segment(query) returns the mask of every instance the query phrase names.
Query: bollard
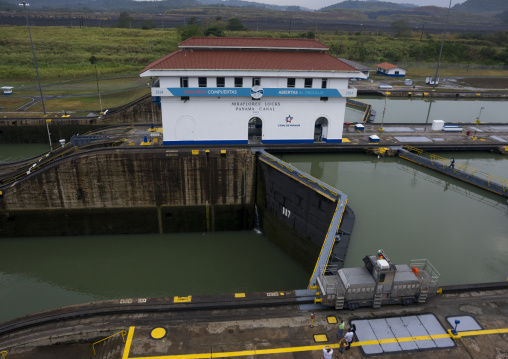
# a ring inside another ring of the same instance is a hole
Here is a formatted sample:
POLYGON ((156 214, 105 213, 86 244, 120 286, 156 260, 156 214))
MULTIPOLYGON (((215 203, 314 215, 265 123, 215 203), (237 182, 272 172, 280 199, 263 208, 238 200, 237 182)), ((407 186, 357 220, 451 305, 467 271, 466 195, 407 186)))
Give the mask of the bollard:
POLYGON ((315 314, 313 311, 311 314, 311 323, 310 328, 314 328, 313 322, 315 318, 315 314))
POLYGON ((458 335, 457 333, 457 329, 456 331, 458 324, 460 324, 460 321, 459 320, 455 320, 455 328, 451 331, 454 335, 458 335))

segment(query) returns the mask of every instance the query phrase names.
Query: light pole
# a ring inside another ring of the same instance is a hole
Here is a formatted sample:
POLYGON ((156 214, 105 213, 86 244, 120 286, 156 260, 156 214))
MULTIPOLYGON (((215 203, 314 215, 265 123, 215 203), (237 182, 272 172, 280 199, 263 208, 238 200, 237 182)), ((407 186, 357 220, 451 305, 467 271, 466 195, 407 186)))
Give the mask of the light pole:
POLYGON ((91 64, 93 64, 95 65, 96 79, 98 93, 99 97, 100 107, 100 112, 102 115, 102 105, 100 92, 99 87, 98 78, 97 65, 97 61, 96 57, 92 55, 89 60, 91 64))
POLYGON ((452 0, 450 0, 449 6, 445 23, 445 28, 443 29, 443 33, 441 46, 437 65, 436 72, 434 79, 433 90, 435 89, 437 80, 438 72, 439 67, 443 49, 444 41, 446 30, 446 26, 448 22, 449 14, 451 6, 452 0))
MULTIPOLYGON (((22 1, 19 5, 19 6, 23 6, 26 18, 29 35, 34 62, 37 77, 38 85, 39 87, 41 100, 44 116, 45 117, 47 116, 45 108, 40 80, 34 49, 30 31, 28 15, 25 7, 30 5, 24 1, 22 1)), ((49 129, 48 121, 46 121, 49 142, 51 151, 52 151, 52 146, 50 134, 49 129)))
POLYGON ((387 101, 387 97, 388 95, 386 91, 385 92, 385 99, 383 112, 382 117, 382 121, 381 128, 379 128, 380 131, 384 131, 384 127, 383 129, 384 123, 384 118, 386 109, 387 101))
POLYGON ((478 126, 480 122, 480 119, 482 111, 485 107, 481 107, 480 110, 479 115, 476 119, 476 127, 475 132, 473 136, 474 137, 476 137, 477 129, 478 131, 478 126))

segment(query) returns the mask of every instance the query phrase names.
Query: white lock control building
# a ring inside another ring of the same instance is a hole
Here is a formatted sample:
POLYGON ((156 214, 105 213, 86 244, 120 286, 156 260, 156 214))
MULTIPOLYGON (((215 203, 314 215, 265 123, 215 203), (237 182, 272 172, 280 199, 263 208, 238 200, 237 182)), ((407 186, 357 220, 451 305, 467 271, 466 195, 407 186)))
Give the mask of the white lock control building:
POLYGON ((303 39, 193 37, 180 43, 178 50, 148 65, 139 76, 158 78, 158 87, 152 87, 152 95, 161 105, 164 145, 205 144, 290 143, 310 143, 317 142, 340 143, 342 139, 346 102, 346 97, 356 97, 356 89, 348 86, 348 78, 367 78, 362 72, 327 53, 328 48, 317 40, 303 39))

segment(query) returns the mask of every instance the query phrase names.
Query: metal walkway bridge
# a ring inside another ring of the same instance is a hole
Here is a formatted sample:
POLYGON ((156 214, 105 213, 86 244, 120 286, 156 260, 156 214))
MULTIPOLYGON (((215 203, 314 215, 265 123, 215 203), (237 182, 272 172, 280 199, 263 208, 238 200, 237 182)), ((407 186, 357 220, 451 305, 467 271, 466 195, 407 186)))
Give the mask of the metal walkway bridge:
POLYGON ((505 197, 508 197, 508 180, 496 176, 467 166, 462 164, 454 163, 449 159, 433 154, 424 152, 423 150, 410 146, 403 146, 398 153, 399 157, 426 167, 460 180, 476 186, 505 197))

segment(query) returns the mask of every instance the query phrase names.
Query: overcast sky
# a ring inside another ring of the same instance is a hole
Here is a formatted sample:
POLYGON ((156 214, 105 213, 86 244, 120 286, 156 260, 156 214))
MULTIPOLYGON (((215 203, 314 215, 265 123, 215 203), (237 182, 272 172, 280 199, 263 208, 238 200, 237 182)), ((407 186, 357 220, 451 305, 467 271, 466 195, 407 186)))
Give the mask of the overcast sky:
MULTIPOLYGON (((257 2, 278 5, 284 6, 293 5, 300 6, 312 9, 318 9, 323 7, 328 6, 341 2, 340 0, 252 0, 257 2)), ((431 5, 444 7, 448 7, 450 3, 449 0, 385 0, 395 3, 409 3, 414 4, 420 6, 426 6, 431 5)), ((452 6, 459 3, 462 3, 466 0, 452 0, 452 6)))

